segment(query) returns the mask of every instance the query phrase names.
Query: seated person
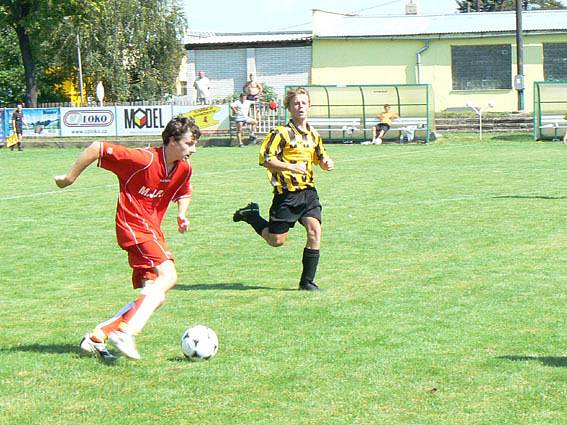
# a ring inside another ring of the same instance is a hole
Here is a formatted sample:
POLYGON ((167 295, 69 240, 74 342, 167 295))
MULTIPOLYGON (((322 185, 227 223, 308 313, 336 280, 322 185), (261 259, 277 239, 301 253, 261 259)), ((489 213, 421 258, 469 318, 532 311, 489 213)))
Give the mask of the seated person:
POLYGON ((384 111, 378 115, 379 122, 376 126, 372 128, 372 144, 382 144, 382 138, 390 128, 393 120, 400 118, 396 113, 390 111, 390 105, 386 104, 384 107, 384 111))
POLYGON ((243 129, 244 125, 250 125, 250 139, 255 141, 256 137, 255 134, 257 122, 255 119, 250 117, 249 114, 250 108, 253 102, 247 99, 245 93, 241 93, 238 100, 237 100, 231 104, 231 107, 237 127, 237 137, 240 148, 245 146, 243 142, 242 137, 243 129))

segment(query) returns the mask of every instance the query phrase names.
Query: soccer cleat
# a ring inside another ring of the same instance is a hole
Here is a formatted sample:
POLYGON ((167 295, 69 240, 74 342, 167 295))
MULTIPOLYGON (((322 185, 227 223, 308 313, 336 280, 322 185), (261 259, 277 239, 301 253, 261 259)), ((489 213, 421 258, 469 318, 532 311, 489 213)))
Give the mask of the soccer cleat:
POLYGON ((136 348, 135 339, 132 335, 127 334, 121 331, 115 331, 110 333, 109 337, 109 341, 123 354, 127 357, 134 360, 140 360, 140 355, 136 348))
POLYGON ((233 221, 236 222, 243 221, 248 222, 250 217, 259 215, 259 204, 252 202, 245 207, 238 209, 233 215, 233 221))
POLYGON ((82 339, 80 343, 80 348, 84 353, 93 354, 101 360, 108 361, 112 361, 116 360, 116 356, 115 356, 107 350, 107 345, 103 342, 98 343, 93 341, 90 337, 90 334, 87 333, 82 339))
POLYGON ((299 290, 310 291, 320 291, 320 288, 313 282, 300 282, 299 286, 299 290))

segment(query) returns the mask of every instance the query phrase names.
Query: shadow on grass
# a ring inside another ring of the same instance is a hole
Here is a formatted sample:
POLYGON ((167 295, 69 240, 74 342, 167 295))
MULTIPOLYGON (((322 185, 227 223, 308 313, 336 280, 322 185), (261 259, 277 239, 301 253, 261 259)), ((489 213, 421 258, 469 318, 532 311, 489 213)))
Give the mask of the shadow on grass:
POLYGON ((541 363, 546 366, 555 367, 567 367, 567 357, 536 356, 499 356, 498 359, 513 361, 536 361, 541 363))
MULTIPOLYGON (((42 354, 75 354, 82 358, 94 358, 94 356, 86 355, 78 346, 78 344, 27 344, 4 348, 0 348, 0 352, 32 352, 42 354)), ((101 360, 100 363, 111 366, 116 363, 117 357, 113 360, 101 360)))
POLYGON ((534 195, 502 195, 500 196, 495 196, 492 198, 497 199, 535 199, 552 200, 567 199, 567 197, 563 196, 556 196, 534 195))
POLYGON ((287 288, 276 288, 263 286, 251 285, 247 285, 240 283, 217 283, 215 284, 197 284, 189 285, 179 284, 174 287, 173 290, 193 291, 204 290, 227 290, 238 291, 261 290, 266 290, 289 291, 297 291, 297 289, 287 288))
POLYGON ((518 141, 525 142, 527 138, 530 138, 530 141, 533 141, 531 133, 505 133, 507 134, 495 135, 491 137, 489 135, 489 138, 493 140, 514 141, 518 141))

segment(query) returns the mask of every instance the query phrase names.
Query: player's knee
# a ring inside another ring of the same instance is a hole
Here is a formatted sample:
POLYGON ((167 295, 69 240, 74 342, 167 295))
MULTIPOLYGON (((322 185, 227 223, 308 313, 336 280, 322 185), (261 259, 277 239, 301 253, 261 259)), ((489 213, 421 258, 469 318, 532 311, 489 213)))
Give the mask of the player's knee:
POLYGON ((283 246, 287 238, 287 233, 285 234, 275 234, 269 233, 268 236, 267 241, 270 246, 274 247, 278 247, 283 246))

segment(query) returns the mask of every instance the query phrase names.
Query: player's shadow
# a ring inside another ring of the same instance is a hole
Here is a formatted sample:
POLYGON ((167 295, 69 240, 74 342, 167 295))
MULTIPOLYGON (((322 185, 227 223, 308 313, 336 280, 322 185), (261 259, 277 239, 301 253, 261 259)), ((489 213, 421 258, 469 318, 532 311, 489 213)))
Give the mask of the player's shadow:
POLYGON ((493 196, 494 199, 535 199, 552 200, 567 199, 567 197, 563 196, 555 196, 535 195, 502 195, 498 196, 493 196))
POLYGON ((247 285, 240 283, 213 283, 211 284, 194 284, 190 285, 182 284, 177 284, 173 289, 188 291, 215 290, 245 291, 256 290, 268 290, 287 291, 296 290, 289 288, 277 288, 264 286, 254 285, 247 285))
MULTIPOLYGON (((81 357, 85 357, 82 351, 77 344, 28 344, 24 345, 21 345, 3 348, 0 348, 0 352, 31 352, 41 354, 75 354, 81 357)), ((111 365, 115 364, 115 361, 104 361, 100 363, 111 365)))
POLYGON ((555 367, 567 367, 567 357, 542 356, 525 356, 510 355, 506 356, 500 356, 496 358, 500 359, 518 362, 519 361, 534 361, 539 362, 546 366, 555 367))
POLYGON ((25 345, 20 345, 11 347, 1 348, 0 349, 1 352, 33 352, 45 354, 65 354, 69 353, 80 354, 80 349, 77 344, 27 344, 25 345))

